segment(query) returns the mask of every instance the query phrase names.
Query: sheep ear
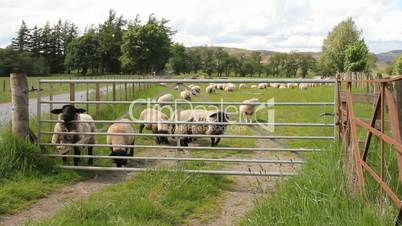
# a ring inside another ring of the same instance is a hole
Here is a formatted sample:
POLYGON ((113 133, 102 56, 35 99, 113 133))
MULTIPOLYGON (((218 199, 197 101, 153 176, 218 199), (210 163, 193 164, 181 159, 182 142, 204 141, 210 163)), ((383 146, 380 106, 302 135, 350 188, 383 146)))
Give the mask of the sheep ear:
POLYGON ((217 112, 210 114, 209 117, 216 118, 217 116, 217 112))
POLYGON ((78 108, 74 110, 76 111, 74 112, 79 113, 84 113, 87 111, 84 109, 78 108))
POLYGON ((62 109, 54 109, 50 111, 52 112, 50 113, 54 114, 58 114, 62 113, 62 109))

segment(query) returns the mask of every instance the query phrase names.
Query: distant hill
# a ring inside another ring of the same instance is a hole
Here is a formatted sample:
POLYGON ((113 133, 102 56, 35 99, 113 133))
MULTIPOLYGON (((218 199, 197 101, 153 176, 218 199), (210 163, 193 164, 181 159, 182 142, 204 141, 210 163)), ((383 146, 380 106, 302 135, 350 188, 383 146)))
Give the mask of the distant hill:
MULTIPOLYGON (((245 55, 249 55, 252 53, 257 51, 261 53, 263 63, 264 62, 266 62, 268 58, 272 55, 276 53, 281 53, 276 51, 262 50, 251 50, 239 48, 227 47, 210 46, 207 48, 214 48, 212 49, 220 48, 224 49, 226 51, 230 54, 239 55, 243 54, 245 55)), ((393 59, 398 56, 402 54, 402 50, 393 50, 387 52, 376 54, 378 64, 382 64, 392 62, 393 59)), ((314 58, 318 59, 320 56, 321 52, 301 52, 299 53, 304 53, 311 54, 314 58)), ((188 47, 191 48, 197 48, 201 46, 195 46, 193 47, 188 47)))
MULTIPOLYGON (((218 48, 221 48, 228 52, 229 54, 238 55, 244 54, 245 55, 249 55, 254 52, 259 52, 261 53, 262 61, 265 62, 266 62, 268 58, 272 55, 276 53, 281 53, 277 51, 261 50, 252 50, 239 48, 229 47, 210 46, 207 47, 210 48, 214 49, 218 48)), ((311 55, 315 58, 319 58, 320 54, 320 52, 300 52, 298 53, 302 53, 313 54, 311 55)), ((188 47, 191 48, 198 48, 201 46, 195 46, 193 47, 188 47)))
POLYGON ((402 50, 392 50, 387 52, 376 54, 377 59, 377 63, 387 63, 392 62, 392 60, 396 57, 400 55, 402 55, 402 50))

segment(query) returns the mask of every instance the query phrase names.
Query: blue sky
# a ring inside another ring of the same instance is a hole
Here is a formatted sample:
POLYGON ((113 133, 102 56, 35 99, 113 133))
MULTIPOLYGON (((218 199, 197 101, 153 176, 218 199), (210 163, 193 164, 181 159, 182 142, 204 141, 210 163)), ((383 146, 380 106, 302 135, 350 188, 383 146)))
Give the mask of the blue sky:
POLYGON ((335 1, 313 0, 191 0, 184 1, 180 0, 163 1, 159 0, 116 0, 112 1, 100 0, 37 0, 33 1, 21 0, 0 0, 0 47, 7 47, 23 19, 31 27, 35 24, 42 26, 46 21, 55 22, 60 18, 70 20, 77 24, 82 32, 86 26, 103 22, 107 18, 108 10, 112 8, 116 10, 118 14, 123 14, 126 19, 134 19, 137 13, 143 18, 154 12, 157 17, 163 17, 170 20, 169 25, 178 32, 173 37, 174 41, 182 43, 187 46, 210 45, 263 50, 286 51, 319 51, 326 34, 339 22, 348 17, 352 17, 363 32, 363 36, 371 51, 377 53, 397 49, 402 49, 402 0, 339 0, 335 1))

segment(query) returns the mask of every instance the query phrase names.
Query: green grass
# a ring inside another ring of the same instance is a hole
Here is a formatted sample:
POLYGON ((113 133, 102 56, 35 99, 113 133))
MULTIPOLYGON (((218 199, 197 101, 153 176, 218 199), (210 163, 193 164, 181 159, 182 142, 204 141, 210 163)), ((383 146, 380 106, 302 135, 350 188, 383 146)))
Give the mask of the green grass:
POLYGON ((4 214, 13 214, 27 207, 37 199, 44 196, 64 184, 84 179, 86 174, 82 174, 75 172, 61 171, 54 167, 54 162, 48 159, 41 157, 39 147, 33 144, 30 144, 23 140, 12 136, 8 130, 5 128, 1 135, 0 146, 0 216, 4 214))
POLYGON ((159 225, 181 225, 186 217, 206 203, 213 202, 221 193, 223 188, 227 187, 231 182, 221 176, 199 175, 192 175, 181 173, 168 173, 161 171, 154 171, 142 173, 132 178, 125 182, 107 187, 100 192, 94 193, 87 199, 76 202, 60 211, 53 218, 36 223, 32 223, 32 225, 159 225))
POLYGON ((329 225, 392 225, 396 213, 395 209, 390 211, 386 211, 386 215, 381 216, 378 207, 366 201, 361 197, 351 198, 346 188, 346 178, 342 168, 341 162, 343 150, 340 146, 329 146, 325 153, 319 153, 310 155, 307 162, 298 175, 278 185, 275 193, 271 193, 262 199, 256 200, 256 207, 242 221, 239 225, 329 225))

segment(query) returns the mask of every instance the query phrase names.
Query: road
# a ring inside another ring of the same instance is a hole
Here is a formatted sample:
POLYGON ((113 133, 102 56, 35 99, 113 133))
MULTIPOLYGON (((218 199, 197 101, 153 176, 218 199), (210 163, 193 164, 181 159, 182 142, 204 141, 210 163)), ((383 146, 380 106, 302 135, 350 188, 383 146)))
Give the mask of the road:
MULTIPOLYGON (((0 103, 0 127, 2 127, 11 121, 12 106, 11 102, 7 103, 0 103)), ((30 116, 36 116, 37 112, 37 100, 36 98, 33 98, 29 99, 29 112, 30 116)), ((75 100, 78 101, 85 101, 86 99, 86 90, 82 91, 77 91, 75 95, 75 100)), ((54 95, 52 100, 69 100, 70 94, 68 93, 64 93, 62 94, 54 95)), ((48 113, 50 108, 49 104, 42 104, 41 109, 42 113, 48 113)), ((101 94, 105 94, 108 88, 104 87, 100 87, 100 92, 101 94)), ((49 96, 44 96, 43 95, 42 100, 49 100, 49 96)), ((53 108, 57 108, 62 106, 59 104, 55 104, 54 103, 53 108)), ((96 90, 92 89, 90 90, 89 91, 89 95, 93 94, 96 90)), ((109 91, 113 88, 109 87, 109 91)))

